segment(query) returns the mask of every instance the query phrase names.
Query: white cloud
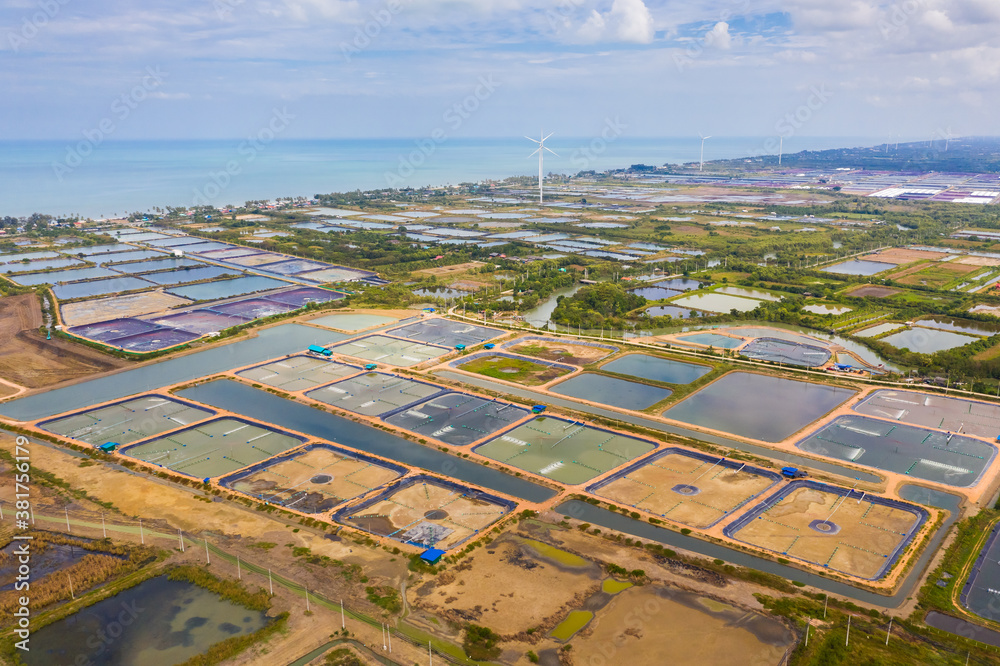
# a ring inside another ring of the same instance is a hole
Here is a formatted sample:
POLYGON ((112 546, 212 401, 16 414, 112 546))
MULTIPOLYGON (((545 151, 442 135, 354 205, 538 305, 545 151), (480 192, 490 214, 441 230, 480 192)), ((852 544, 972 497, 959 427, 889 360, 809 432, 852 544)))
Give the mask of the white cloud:
POLYGON ((923 14, 922 19, 923 23, 935 31, 946 32, 950 32, 955 28, 947 13, 941 10, 930 10, 923 14))
POLYGON ((614 40, 633 43, 651 43, 655 32, 652 15, 643 0, 615 0, 609 12, 602 13, 594 9, 576 33, 581 40, 592 42, 614 40))
POLYGON ((718 22, 712 29, 705 34, 704 38, 706 45, 725 50, 730 49, 732 42, 732 37, 729 32, 729 24, 725 22, 718 22))

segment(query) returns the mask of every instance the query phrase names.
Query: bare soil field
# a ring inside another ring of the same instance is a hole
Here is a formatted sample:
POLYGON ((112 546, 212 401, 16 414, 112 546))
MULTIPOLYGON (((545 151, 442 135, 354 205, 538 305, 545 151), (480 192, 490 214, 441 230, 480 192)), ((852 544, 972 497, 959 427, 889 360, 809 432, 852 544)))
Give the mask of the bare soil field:
POLYGON ((890 263, 898 265, 911 263, 916 261, 941 259, 943 255, 941 253, 903 248, 893 248, 863 256, 862 260, 890 263))
POLYGON ((697 528, 707 528, 774 484, 773 479, 724 467, 713 469, 712 463, 682 455, 668 455, 600 488, 596 493, 615 502, 638 508, 674 521, 697 528))
POLYGON ((509 348, 512 352, 551 361, 581 366, 596 362, 612 354, 611 350, 603 348, 572 344, 565 342, 558 342, 534 340, 528 340, 509 348))
MULTIPOLYGON (((43 323, 40 306, 34 293, 0 298, 0 377, 12 383, 29 388, 40 388, 122 367, 127 362, 100 353, 83 345, 59 338, 47 340, 37 330, 43 323)), ((5 389, 0 387, 0 395, 6 394, 5 389)))
POLYGON ((735 534, 736 539, 773 551, 866 579, 876 578, 886 563, 886 558, 902 541, 915 524, 916 516, 912 513, 891 507, 857 500, 807 487, 795 490, 735 534))
POLYGON ((603 655, 604 659, 593 662, 584 659, 582 663, 627 664, 634 666, 657 666, 664 664, 691 666, 710 664, 716 666, 779 665, 791 640, 791 634, 777 623, 727 604, 683 593, 672 593, 652 587, 644 586, 630 588, 618 594, 574 640, 574 652, 584 655, 603 655))
POLYGON ((984 267, 989 266, 989 267, 1000 266, 1000 259, 987 257, 971 256, 966 256, 955 260, 955 263, 963 264, 980 267, 984 267))
POLYGON ((65 326, 78 326, 116 318, 131 317, 163 311, 173 307, 190 303, 189 300, 158 291, 152 291, 138 294, 105 298, 72 303, 61 306, 60 311, 62 320, 65 326))
POLYGON ((409 588, 408 595, 410 603, 437 616, 461 623, 472 622, 488 626, 502 635, 512 635, 537 627, 542 631, 555 625, 580 601, 599 589, 602 573, 596 564, 584 560, 582 566, 568 566, 542 556, 529 545, 529 541, 507 533, 485 547, 477 549, 457 566, 415 588, 409 588))
POLYGON ((474 261, 455 265, 437 267, 415 271, 413 275, 442 276, 452 276, 475 269, 477 269, 485 265, 483 262, 474 261))

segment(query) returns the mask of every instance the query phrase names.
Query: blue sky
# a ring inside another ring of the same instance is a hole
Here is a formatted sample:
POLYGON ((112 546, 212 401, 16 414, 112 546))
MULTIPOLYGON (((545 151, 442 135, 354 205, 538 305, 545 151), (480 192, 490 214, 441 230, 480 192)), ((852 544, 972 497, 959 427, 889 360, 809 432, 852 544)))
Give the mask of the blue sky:
POLYGON ((169 0, 0 0, 0 139, 67 139, 98 131, 108 138, 233 138, 256 134, 282 116, 281 138, 418 137, 442 127, 454 136, 518 136, 551 127, 564 136, 594 136, 614 118, 627 125, 629 136, 770 136, 779 134, 921 138, 997 133, 1000 94, 1000 0, 701 0, 169 0))

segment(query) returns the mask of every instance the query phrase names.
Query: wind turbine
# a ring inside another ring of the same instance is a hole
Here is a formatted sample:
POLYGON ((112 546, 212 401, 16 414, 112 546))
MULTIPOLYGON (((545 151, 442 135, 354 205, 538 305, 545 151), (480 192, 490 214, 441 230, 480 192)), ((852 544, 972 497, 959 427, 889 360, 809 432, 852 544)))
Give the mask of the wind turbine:
POLYGON ((529 159, 537 153, 539 158, 539 169, 538 173, 539 193, 539 204, 543 203, 543 163, 544 151, 548 151, 554 155, 558 156, 555 152, 545 146, 544 142, 550 138, 552 133, 546 136, 540 131, 541 140, 536 140, 530 137, 524 136, 529 140, 537 144, 538 148, 534 152, 529 155, 529 159))
POLYGON ((703 171, 704 157, 704 145, 706 140, 712 138, 710 134, 709 136, 704 136, 699 133, 701 140, 701 151, 700 166, 699 171, 703 171))
POLYGON ((782 163, 783 151, 783 136, 779 136, 779 158, 778 163, 779 167, 782 163))

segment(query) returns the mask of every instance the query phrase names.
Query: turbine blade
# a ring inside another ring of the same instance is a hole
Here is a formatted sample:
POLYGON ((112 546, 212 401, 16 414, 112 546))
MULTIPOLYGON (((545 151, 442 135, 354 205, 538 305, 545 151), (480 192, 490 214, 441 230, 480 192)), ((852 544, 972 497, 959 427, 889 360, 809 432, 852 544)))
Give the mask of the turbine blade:
POLYGON ((527 136, 523 137, 537 144, 538 144, 542 143, 540 141, 527 136))
POLYGON ((528 157, 529 159, 537 154, 538 154, 540 149, 537 149, 531 153, 528 157))
POLYGON ((558 154, 554 151, 551 149, 547 147, 544 149, 556 156, 558 156, 558 154))
POLYGON ((550 133, 549 135, 543 137, 542 142, 549 139, 555 133, 550 133))

